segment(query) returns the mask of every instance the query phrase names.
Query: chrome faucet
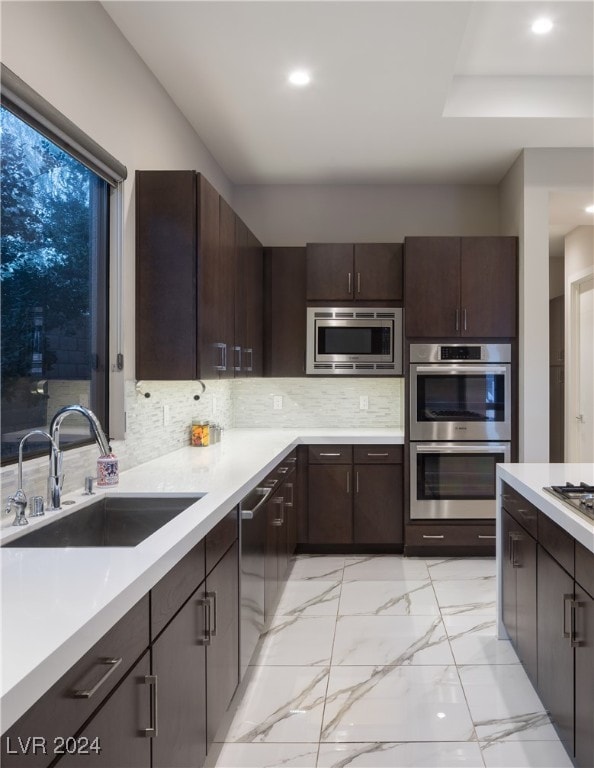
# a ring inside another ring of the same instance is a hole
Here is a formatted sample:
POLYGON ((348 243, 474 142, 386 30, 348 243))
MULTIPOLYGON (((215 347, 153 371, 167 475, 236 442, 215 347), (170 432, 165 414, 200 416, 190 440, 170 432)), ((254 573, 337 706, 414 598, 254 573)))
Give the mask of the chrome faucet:
MULTIPOLYGON (((43 430, 36 429, 27 433, 21 440, 19 445, 17 490, 13 495, 9 497, 5 511, 5 514, 10 514, 13 504, 17 509, 15 519, 12 525, 19 526, 23 526, 29 524, 25 514, 28 501, 25 493, 23 489, 23 450, 25 442, 33 435, 38 434, 47 437, 51 444, 50 465, 50 476, 53 464, 58 462, 58 455, 59 451, 55 442, 49 434, 43 430)), ((37 515, 43 514, 42 510, 34 514, 37 515)))
POLYGON ((95 440, 101 451, 101 455, 109 455, 112 451, 99 421, 92 411, 81 405, 75 404, 62 407, 53 417, 50 426, 51 437, 56 447, 56 451, 52 451, 49 482, 50 503, 54 509, 59 509, 61 504, 61 493, 64 477, 62 469, 63 453, 60 449, 60 427, 65 417, 70 413, 76 413, 85 417, 89 423, 95 440))

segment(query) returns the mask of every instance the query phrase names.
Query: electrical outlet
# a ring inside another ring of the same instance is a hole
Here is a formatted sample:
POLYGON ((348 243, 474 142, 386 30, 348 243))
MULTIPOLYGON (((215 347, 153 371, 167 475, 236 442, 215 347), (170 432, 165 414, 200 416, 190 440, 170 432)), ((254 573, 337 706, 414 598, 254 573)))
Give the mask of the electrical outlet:
POLYGON ((360 396, 360 410, 368 410, 369 406, 369 400, 368 396, 360 396))
POLYGON ((163 404, 163 425, 167 427, 170 423, 170 410, 169 405, 165 404, 164 406, 163 404))
POLYGON ((283 400, 282 396, 273 396, 273 409, 276 410, 282 410, 283 406, 283 400))

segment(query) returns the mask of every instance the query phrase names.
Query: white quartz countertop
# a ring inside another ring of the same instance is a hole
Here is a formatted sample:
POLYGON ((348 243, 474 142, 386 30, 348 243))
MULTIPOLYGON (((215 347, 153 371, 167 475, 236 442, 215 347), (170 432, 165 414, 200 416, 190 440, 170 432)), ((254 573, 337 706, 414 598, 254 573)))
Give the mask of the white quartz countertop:
POLYGON ((535 463, 511 464, 512 463, 498 465, 498 476, 516 490, 594 554, 594 523, 586 517, 571 509, 572 508, 543 489, 555 485, 563 485, 568 482, 575 484, 582 482, 594 485, 594 463, 563 463, 557 464, 535 463))
MULTIPOLYGON (((185 447, 121 473, 119 485, 110 490, 98 489, 96 496, 86 497, 79 493, 65 495, 63 500, 73 500, 76 504, 29 523, 27 531, 66 514, 72 514, 107 493, 138 495, 168 494, 191 495, 202 492, 206 495, 135 547, 109 548, 0 548, 2 658, 0 690, 0 732, 4 732, 173 566, 197 543, 280 461, 299 443, 403 444, 403 429, 357 429, 260 429, 228 430, 220 443, 204 448, 185 447)), ((18 535, 19 530, 9 528, 0 533, 0 540, 5 541, 18 535)))

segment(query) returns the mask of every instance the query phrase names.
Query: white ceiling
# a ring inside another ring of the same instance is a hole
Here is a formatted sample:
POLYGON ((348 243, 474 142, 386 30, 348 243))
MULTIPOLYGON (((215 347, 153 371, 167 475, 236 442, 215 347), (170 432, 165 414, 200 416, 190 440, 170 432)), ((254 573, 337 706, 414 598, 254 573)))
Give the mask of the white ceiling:
POLYGON ((174 100, 234 184, 323 183, 498 183, 523 147, 589 147, 594 145, 594 1, 539 1, 382 0, 239 1, 211 0, 106 0, 105 9, 174 100), (286 83, 287 72, 298 66, 310 70, 312 85, 300 90, 286 83), (534 19, 547 14, 556 25, 548 36, 535 36, 529 29, 534 19))

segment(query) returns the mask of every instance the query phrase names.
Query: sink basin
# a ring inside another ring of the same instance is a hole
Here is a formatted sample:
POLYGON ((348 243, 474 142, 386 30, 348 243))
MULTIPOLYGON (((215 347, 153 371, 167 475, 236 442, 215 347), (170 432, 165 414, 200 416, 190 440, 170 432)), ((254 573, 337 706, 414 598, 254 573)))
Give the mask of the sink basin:
POLYGON ((158 496, 152 497, 140 496, 136 497, 108 495, 84 508, 29 532, 2 545, 4 547, 41 547, 50 548, 73 547, 132 547, 137 545, 194 503, 205 494, 198 494, 190 497, 158 496))

